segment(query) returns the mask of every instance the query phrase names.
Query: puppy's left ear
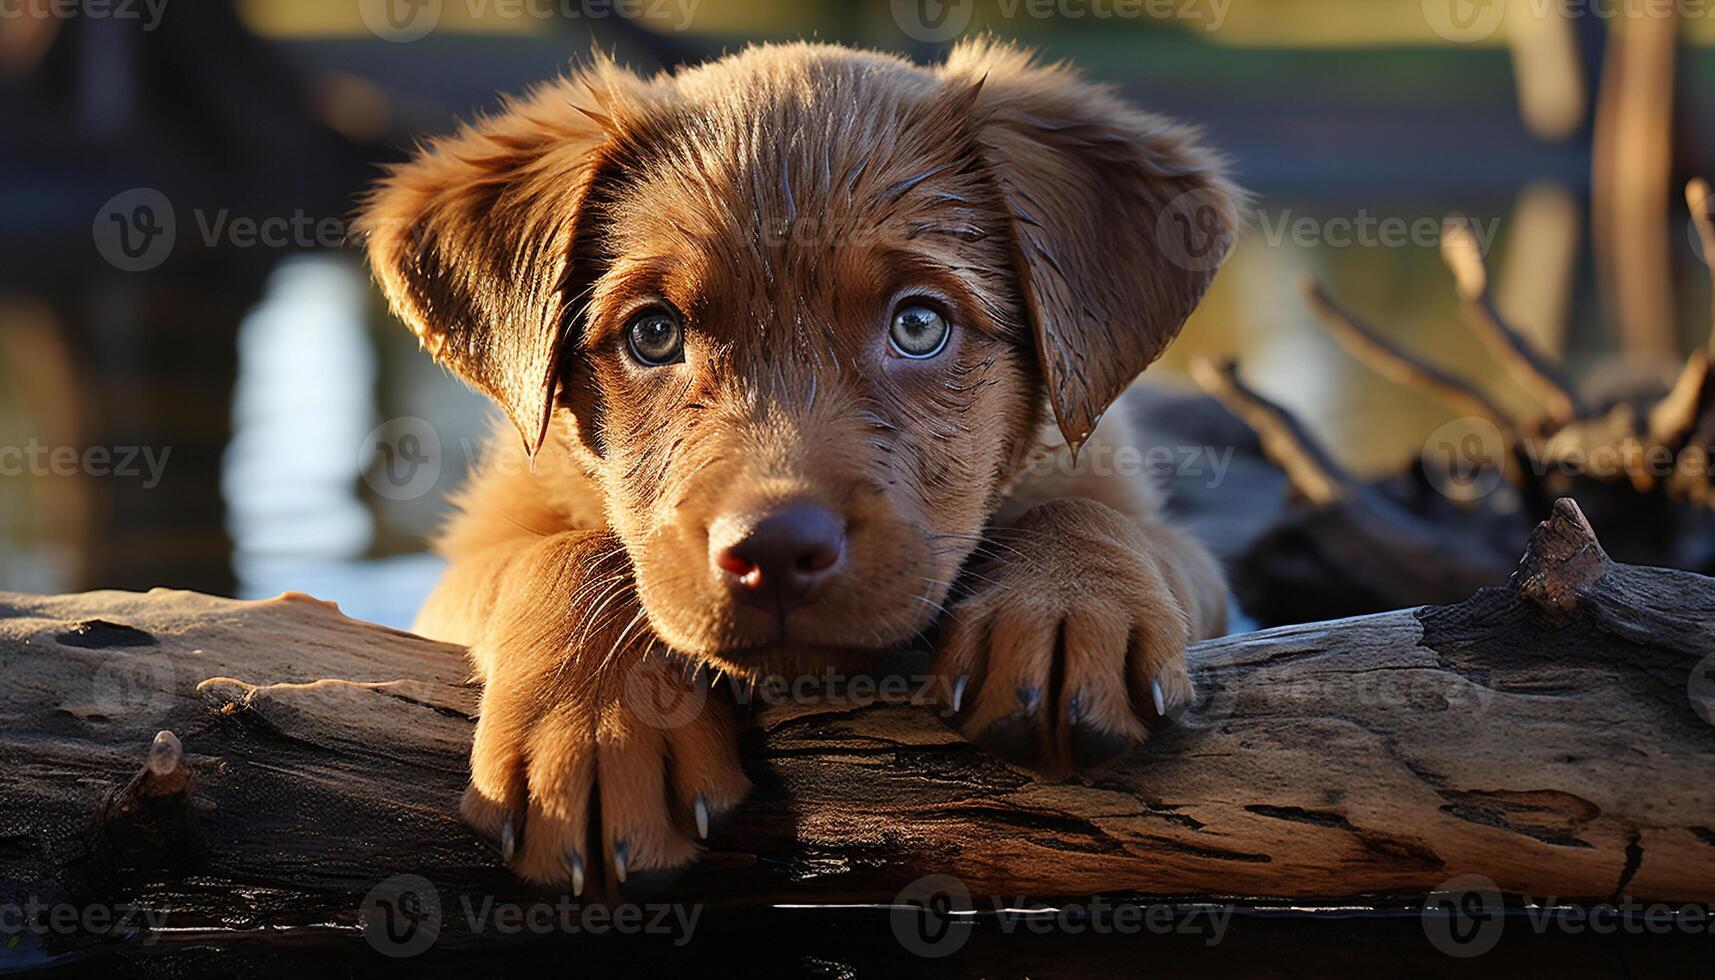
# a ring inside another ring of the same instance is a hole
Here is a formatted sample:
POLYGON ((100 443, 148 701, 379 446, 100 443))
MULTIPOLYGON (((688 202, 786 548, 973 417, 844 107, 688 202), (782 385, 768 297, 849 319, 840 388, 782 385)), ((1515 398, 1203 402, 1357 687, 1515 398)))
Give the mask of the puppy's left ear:
POLYGON ((543 442, 554 403, 557 360, 572 324, 568 288, 576 274, 590 274, 590 193, 630 123, 621 119, 642 103, 647 84, 604 58, 576 75, 541 86, 526 97, 508 102, 501 112, 435 140, 386 176, 369 196, 356 228, 366 242, 371 268, 393 308, 435 358, 501 406, 533 456, 543 442))
POLYGON ((956 47, 940 74, 946 83, 970 93, 974 138, 1010 209, 1021 284, 1053 410, 1066 441, 1075 448, 1089 437, 1106 408, 1171 342, 1205 292, 1236 236, 1240 193, 1226 181, 1222 160, 1197 144, 1198 133, 1133 108, 1109 88, 1086 81, 1067 66, 1037 66, 1028 53, 990 40, 956 47))

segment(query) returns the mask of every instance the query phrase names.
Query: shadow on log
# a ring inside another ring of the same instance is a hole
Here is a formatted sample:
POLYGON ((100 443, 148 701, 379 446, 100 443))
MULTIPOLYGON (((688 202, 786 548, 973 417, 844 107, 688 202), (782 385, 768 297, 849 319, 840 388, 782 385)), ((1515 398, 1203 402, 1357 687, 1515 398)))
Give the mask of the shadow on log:
MULTIPOLYGON (((712 908, 764 909, 772 903, 887 903, 922 874, 955 875, 974 895, 1079 896, 1097 893, 1402 908, 1458 875, 1483 875, 1508 894, 1709 902, 1715 891, 1715 581, 1693 573, 1618 565, 1605 555, 1575 504, 1561 501, 1508 582, 1460 603, 1229 637, 1195 647, 1196 705, 1142 751, 1102 776, 1058 785, 1039 783, 966 746, 925 707, 856 699, 763 705, 744 738, 758 792, 671 895, 712 908)), ((164 590, 55 597, 0 595, 0 734, 8 777, 0 789, 0 903, 103 903, 146 911, 115 938, 207 943, 339 940, 363 933, 365 895, 401 873, 428 880, 446 910, 473 896, 528 899, 455 815, 477 699, 460 649, 353 620, 301 594, 245 603, 164 590)), ((493 942, 448 913, 437 938, 447 949, 493 942)), ((90 937, 50 935, 39 954, 60 955, 90 937)))

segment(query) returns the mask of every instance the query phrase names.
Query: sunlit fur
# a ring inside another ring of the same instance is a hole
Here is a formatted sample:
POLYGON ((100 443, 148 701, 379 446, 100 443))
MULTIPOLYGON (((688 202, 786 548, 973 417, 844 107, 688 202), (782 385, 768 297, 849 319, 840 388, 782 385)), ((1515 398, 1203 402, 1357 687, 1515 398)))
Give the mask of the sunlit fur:
MULTIPOLYGON (((614 679, 663 648, 730 673, 752 674, 832 662, 860 668, 879 650, 933 640, 932 627, 950 622, 941 663, 1084 698, 1083 721, 1131 742, 1147 731, 1151 681, 1178 704, 1190 698, 1182 651, 1189 636, 1219 630, 1225 603, 1219 572, 1201 547, 1158 521, 1159 495, 1142 477, 1075 468, 1068 442, 1127 444, 1124 418, 1094 423, 1177 332, 1214 270, 1175 266, 1159 242, 1164 212, 1189 191, 1208 196, 1222 254, 1234 228, 1237 196, 1191 131, 1135 110, 1110 91, 1006 46, 976 42, 936 68, 826 45, 771 45, 647 80, 602 60, 426 147, 378 186, 362 220, 375 273, 393 306, 441 362, 496 399, 512 424, 478 467, 440 544, 452 566, 417 622, 419 631, 468 644, 486 688, 465 816, 492 834, 528 810, 538 830, 516 863, 529 878, 562 878, 589 829, 584 811, 599 778, 604 840, 631 840, 642 866, 679 866, 696 850, 681 835, 693 790, 727 807, 744 794, 723 708, 661 738, 643 731, 614 679), (734 602, 713 559, 710 537, 735 534, 786 501, 816 501, 845 522, 846 556, 830 589, 782 617, 734 602), (684 317, 684 362, 647 368, 627 356, 622 328, 647 303, 668 303, 684 317), (889 354, 888 324, 903 300, 933 302, 954 325, 947 348, 924 361, 889 354), (658 762, 684 783, 660 820, 645 802, 662 794, 658 762), (994 622, 1019 623, 1032 648, 995 633, 994 622)), ((972 684, 968 716, 984 723, 1016 709, 1013 686, 972 684)), ((1064 734, 1059 751, 1043 771, 1069 768, 1064 734)))

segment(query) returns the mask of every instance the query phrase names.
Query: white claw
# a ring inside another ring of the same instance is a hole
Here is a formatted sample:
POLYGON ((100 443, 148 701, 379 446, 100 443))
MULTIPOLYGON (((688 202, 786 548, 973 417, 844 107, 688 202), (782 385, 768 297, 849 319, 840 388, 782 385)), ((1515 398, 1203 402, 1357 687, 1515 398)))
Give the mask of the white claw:
POLYGON ((499 843, 503 860, 510 862, 515 854, 516 844, 515 832, 512 821, 509 817, 503 823, 500 833, 499 843))
POLYGON ((1162 688, 1158 679, 1152 679, 1150 685, 1151 693, 1155 709, 1160 717, 1166 717, 1165 700, 1162 688))
POLYGON ((575 897, 581 897, 584 887, 584 870, 581 856, 574 855, 571 860, 571 880, 572 890, 575 897))
POLYGON ((628 845, 624 843, 617 843, 612 847, 614 875, 619 883, 624 884, 627 878, 627 871, 628 845))
POLYGON ((161 730, 154 738, 147 756, 147 767, 154 775, 163 776, 170 774, 178 767, 182 754, 182 747, 179 739, 169 730, 161 730))
POLYGON ((699 838, 706 840, 709 835, 709 818, 707 806, 703 798, 699 795, 694 802, 694 811, 696 826, 699 838))
POLYGON ((952 693, 952 709, 954 713, 958 713, 961 709, 963 696, 969 679, 968 675, 961 675, 955 682, 952 693))

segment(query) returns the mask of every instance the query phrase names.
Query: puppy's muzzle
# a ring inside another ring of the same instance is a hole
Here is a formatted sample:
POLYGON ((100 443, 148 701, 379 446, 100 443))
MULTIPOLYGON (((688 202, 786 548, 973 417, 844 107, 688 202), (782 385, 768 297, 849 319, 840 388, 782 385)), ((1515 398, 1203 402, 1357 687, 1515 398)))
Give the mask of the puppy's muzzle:
POLYGON ((711 529, 710 546, 714 563, 736 600, 780 615, 814 601, 837 576, 847 547, 844 523, 822 505, 798 501, 773 510, 746 528, 727 522, 721 530, 711 529))

